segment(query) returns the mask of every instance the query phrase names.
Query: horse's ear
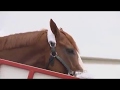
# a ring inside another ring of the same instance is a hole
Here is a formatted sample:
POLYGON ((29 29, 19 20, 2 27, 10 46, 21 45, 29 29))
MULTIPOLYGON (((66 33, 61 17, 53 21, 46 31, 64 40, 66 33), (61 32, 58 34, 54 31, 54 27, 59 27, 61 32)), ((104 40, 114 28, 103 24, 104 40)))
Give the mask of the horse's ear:
POLYGON ((50 27, 53 34, 54 34, 56 38, 59 38, 60 36, 60 32, 55 22, 51 19, 50 20, 50 27))

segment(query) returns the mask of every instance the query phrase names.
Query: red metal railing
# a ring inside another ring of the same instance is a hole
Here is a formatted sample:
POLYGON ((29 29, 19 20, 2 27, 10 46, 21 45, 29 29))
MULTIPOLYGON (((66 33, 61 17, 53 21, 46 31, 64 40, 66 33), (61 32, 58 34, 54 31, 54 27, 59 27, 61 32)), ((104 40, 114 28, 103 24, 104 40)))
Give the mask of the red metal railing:
POLYGON ((3 65, 7 65, 19 68, 28 70, 29 72, 27 79, 33 79, 34 73, 40 73, 53 76, 56 77, 64 79, 78 79, 78 78, 64 74, 52 71, 46 70, 47 69, 38 68, 31 66, 27 65, 14 62, 8 60, 0 59, 0 64, 3 65))

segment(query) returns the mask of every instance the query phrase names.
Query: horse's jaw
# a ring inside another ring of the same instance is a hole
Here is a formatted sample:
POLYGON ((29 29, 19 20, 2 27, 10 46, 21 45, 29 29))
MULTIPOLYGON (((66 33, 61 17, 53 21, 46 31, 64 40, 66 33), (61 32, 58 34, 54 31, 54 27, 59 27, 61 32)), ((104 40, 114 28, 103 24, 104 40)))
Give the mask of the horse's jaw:
POLYGON ((75 77, 82 79, 94 79, 94 78, 91 74, 86 71, 84 72, 76 72, 75 77))

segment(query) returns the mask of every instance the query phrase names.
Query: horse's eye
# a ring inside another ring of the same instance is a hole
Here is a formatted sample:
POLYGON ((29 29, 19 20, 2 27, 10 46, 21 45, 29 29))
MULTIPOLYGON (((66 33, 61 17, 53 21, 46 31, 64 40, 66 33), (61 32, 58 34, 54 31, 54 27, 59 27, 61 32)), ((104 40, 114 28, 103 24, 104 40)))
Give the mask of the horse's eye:
POLYGON ((74 54, 74 50, 70 48, 67 48, 66 50, 68 54, 74 54))

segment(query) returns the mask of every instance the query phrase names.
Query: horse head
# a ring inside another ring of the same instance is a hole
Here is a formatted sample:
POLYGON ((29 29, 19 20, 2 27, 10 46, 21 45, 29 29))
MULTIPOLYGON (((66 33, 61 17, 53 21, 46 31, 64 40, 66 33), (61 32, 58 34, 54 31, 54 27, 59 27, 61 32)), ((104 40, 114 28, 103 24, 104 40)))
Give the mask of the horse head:
POLYGON ((46 69, 52 70, 55 71, 62 73, 67 74, 81 78, 91 78, 89 74, 88 74, 85 69, 84 71, 84 66, 79 54, 79 50, 77 46, 75 41, 70 34, 66 33, 62 28, 59 29, 56 24, 51 18, 50 21, 50 30, 51 28, 50 32, 48 29, 48 33, 47 35, 48 39, 49 51, 48 51, 50 56, 48 57, 50 58, 46 60, 48 60, 47 63, 46 69))

